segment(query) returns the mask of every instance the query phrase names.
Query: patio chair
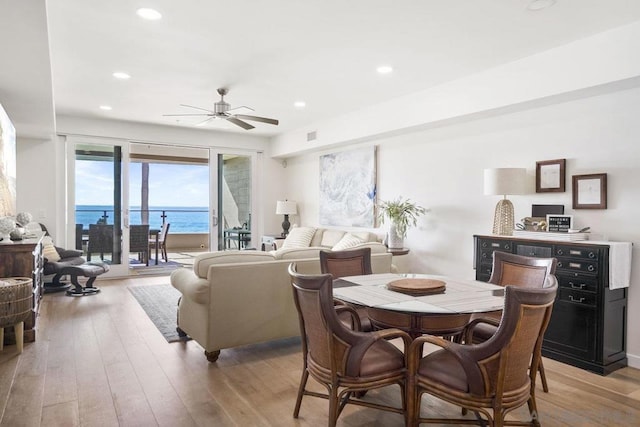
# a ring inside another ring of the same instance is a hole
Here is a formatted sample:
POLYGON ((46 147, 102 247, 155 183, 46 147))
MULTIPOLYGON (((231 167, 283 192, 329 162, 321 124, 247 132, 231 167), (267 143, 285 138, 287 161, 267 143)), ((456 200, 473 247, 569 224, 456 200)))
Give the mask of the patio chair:
MULTIPOLYGON (((149 251, 158 249, 160 255, 165 262, 169 261, 168 260, 166 245, 166 242, 170 226, 170 223, 164 222, 162 226, 161 230, 158 235, 157 242, 155 237, 149 238, 148 236, 148 241, 149 251), (158 246, 156 249, 156 242, 158 246)), ((156 265, 158 261, 156 258, 156 265)))
POLYGON ((100 254, 100 259, 104 261, 104 253, 113 253, 113 243, 114 245, 113 234, 114 230, 113 225, 101 224, 89 224, 89 237, 87 247, 87 261, 91 261, 92 252, 100 254))
POLYGON ((144 263, 148 266, 149 264, 149 225, 145 223, 145 225, 130 225, 129 242, 130 240, 129 247, 130 253, 138 253, 138 260, 144 263))

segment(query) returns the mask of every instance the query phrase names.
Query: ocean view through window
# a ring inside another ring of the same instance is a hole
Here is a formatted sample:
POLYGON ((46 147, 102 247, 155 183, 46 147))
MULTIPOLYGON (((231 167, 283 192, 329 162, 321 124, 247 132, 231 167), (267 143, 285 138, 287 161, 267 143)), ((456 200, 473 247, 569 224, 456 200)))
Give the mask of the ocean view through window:
MULTIPOLYGON (((209 220, 208 209, 206 206, 196 207, 185 207, 151 206, 149 209, 149 224, 151 229, 160 229, 163 221, 162 214, 166 214, 166 222, 171 223, 171 231, 177 233, 208 233, 209 229, 209 220)), ((106 224, 113 224, 113 206, 105 205, 76 205, 76 224, 83 224, 83 228, 88 229, 88 224, 95 224, 104 220, 106 224)), ((132 206, 130 209, 130 224, 133 225, 141 224, 140 206, 132 206)))

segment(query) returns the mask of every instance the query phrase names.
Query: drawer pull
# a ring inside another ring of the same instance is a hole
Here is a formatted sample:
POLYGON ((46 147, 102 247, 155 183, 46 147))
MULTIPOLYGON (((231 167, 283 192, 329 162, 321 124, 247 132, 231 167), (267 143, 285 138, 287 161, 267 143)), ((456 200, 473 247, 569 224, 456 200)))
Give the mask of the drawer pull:
POLYGON ((511 249, 510 244, 505 244, 505 248, 506 250, 510 250, 511 249))
POLYGON ((586 284, 579 284, 577 285, 572 282, 569 282, 570 285, 572 289, 577 289, 581 290, 585 288, 586 286, 586 284))
POLYGON ((593 252, 589 252, 588 257, 592 259, 595 258, 596 254, 593 252))
POLYGON ((578 299, 573 299, 575 298, 571 295, 569 295, 569 297, 570 301, 575 302, 582 303, 586 300, 584 299, 586 298, 582 297, 578 299))
POLYGON ((561 249, 557 249, 557 255, 563 255, 563 250, 561 249))
POLYGON ((587 267, 588 271, 593 272, 595 269, 596 268, 592 265, 590 265, 587 267))

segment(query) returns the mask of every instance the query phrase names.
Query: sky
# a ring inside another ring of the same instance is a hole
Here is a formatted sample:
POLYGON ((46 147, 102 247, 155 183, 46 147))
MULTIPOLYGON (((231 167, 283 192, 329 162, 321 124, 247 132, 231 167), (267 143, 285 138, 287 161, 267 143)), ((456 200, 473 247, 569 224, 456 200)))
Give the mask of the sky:
MULTIPOLYGON (((209 170, 207 165, 189 165, 152 163, 149 168, 149 206, 192 207, 207 207, 209 203, 209 170)), ((101 161, 92 161, 76 160, 76 205, 113 205, 113 163, 101 161)), ((141 192, 141 163, 130 163, 130 201, 129 206, 140 206, 141 192)))

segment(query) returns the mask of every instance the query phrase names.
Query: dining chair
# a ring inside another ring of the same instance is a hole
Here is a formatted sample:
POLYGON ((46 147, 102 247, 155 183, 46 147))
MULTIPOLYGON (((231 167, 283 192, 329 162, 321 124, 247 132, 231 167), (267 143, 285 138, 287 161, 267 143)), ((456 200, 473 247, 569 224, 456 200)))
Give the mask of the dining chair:
MULTIPOLYGON (((331 274, 334 280, 343 277, 348 276, 367 275, 372 274, 371 255, 371 248, 369 247, 338 251, 329 251, 323 250, 319 252, 321 274, 331 274)), ((360 326, 358 330, 365 331, 371 331, 372 327, 367 308, 351 306, 355 309, 358 316, 360 326)), ((352 322, 352 318, 349 312, 339 312, 339 316, 343 322, 348 324, 352 322)), ((335 300, 336 305, 346 305, 341 301, 335 300)), ((357 327, 352 323, 351 328, 357 327)))
MULTIPOLYGON (((149 251, 157 249, 160 253, 160 255, 165 262, 169 261, 168 260, 166 245, 166 242, 170 226, 170 223, 164 222, 162 226, 161 230, 158 235, 157 242, 158 247, 156 249, 156 237, 148 237, 149 251)), ((156 258, 156 263, 158 261, 156 258)))
MULTIPOLYGON (((554 276, 557 264, 556 258, 537 258, 497 251, 493 255, 493 268, 489 283, 502 286, 513 285, 521 287, 538 288, 548 287, 557 284, 557 280, 554 276)), ((473 319, 467 326, 465 334, 465 342, 476 343, 485 341, 491 337, 496 331, 502 312, 498 311, 481 317, 492 319, 495 321, 479 320, 473 319)), ((541 360, 538 368, 544 393, 549 391, 543 364, 541 360)))
POLYGON ((138 260, 145 263, 145 265, 149 266, 149 253, 150 249, 149 242, 149 224, 144 224, 142 225, 131 225, 129 229, 129 249, 130 253, 138 253, 138 260))
POLYGON ((408 360, 408 426, 416 426, 420 423, 450 424, 455 423, 474 423, 473 419, 465 418, 459 420, 421 417, 420 411, 422 395, 426 393, 475 413, 478 424, 494 426, 513 425, 539 425, 535 393, 535 374, 539 363, 543 336, 549 322, 552 308, 558 288, 557 284, 547 288, 530 288, 506 285, 504 312, 496 332, 488 341, 475 345, 469 345, 451 342, 438 337, 427 335, 415 339, 410 346, 407 356, 408 360), (507 422, 504 415, 527 403, 532 420, 525 422, 507 422), (442 348, 423 356, 423 347, 426 342, 442 348))
POLYGON ((406 377, 406 360, 404 352, 387 340, 400 337, 406 350, 410 343, 409 335, 397 329, 389 329, 370 332, 355 331, 345 326, 338 317, 333 301, 332 278, 331 274, 305 275, 297 273, 295 262, 287 268, 292 281, 293 298, 299 315, 303 360, 303 368, 293 416, 298 418, 303 397, 305 395, 329 399, 329 411, 328 426, 335 426, 338 418, 346 404, 353 404, 398 413, 406 417, 405 381, 406 377), (358 395, 369 390, 390 386, 399 384, 403 407, 399 408, 369 400, 357 399, 358 395), (328 389, 326 394, 307 390, 307 383, 309 375, 328 389))
POLYGON ((91 261, 92 252, 100 254, 100 259, 104 261, 104 253, 113 253, 114 237, 113 238, 114 230, 113 225, 101 224, 89 224, 89 230, 87 248, 87 261, 91 261))

